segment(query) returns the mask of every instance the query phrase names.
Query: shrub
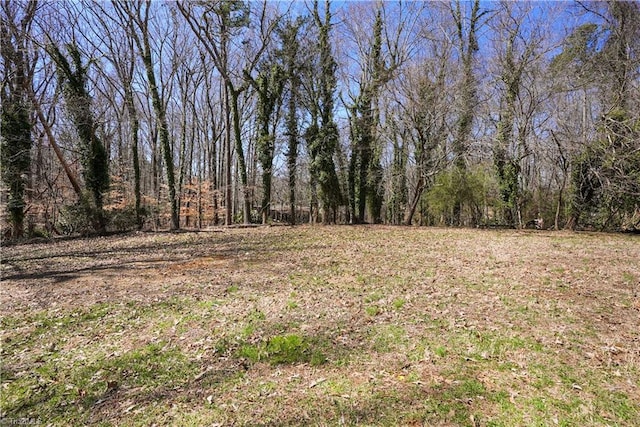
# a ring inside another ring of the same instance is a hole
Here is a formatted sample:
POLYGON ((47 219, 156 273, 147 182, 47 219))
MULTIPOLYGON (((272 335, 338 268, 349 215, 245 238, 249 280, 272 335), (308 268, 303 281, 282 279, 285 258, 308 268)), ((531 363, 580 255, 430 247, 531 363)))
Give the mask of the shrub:
POLYGON ((63 235, 72 235, 76 234, 85 235, 91 234, 94 230, 92 223, 92 212, 86 208, 87 207, 79 202, 72 205, 63 206, 60 211, 57 227, 63 235))
MULTIPOLYGON (((108 212, 108 217, 109 221, 108 226, 112 231, 122 232, 135 230, 139 228, 136 215, 135 206, 128 205, 123 208, 119 208, 113 209, 108 212)), ((144 222, 146 215, 146 211, 143 207, 141 214, 141 222, 144 222)))
POLYGON ((428 211, 436 223, 451 225, 478 225, 483 219, 483 210, 490 202, 491 194, 496 192, 495 188, 495 180, 486 171, 481 168, 463 171, 457 168, 450 170, 444 171, 437 175, 434 184, 425 196, 428 206, 428 211), (459 218, 456 218, 456 208, 460 208, 459 218), (459 220, 459 224, 454 223, 459 220))

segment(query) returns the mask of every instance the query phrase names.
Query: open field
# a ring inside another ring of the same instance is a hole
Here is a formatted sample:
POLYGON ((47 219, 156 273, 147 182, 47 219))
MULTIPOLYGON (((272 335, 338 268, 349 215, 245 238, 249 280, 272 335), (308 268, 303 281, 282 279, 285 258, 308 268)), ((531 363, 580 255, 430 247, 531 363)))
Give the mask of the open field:
POLYGON ((639 426, 640 414, 640 239, 631 235, 345 226, 341 227, 279 227, 179 233, 139 234, 2 248, 1 424, 18 420, 57 425, 285 425, 639 426))

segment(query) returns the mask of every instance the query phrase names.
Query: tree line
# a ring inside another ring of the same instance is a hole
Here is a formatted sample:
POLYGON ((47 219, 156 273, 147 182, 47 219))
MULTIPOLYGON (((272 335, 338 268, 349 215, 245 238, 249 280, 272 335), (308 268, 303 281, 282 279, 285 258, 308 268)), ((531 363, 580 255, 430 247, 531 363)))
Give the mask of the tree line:
POLYGON ((7 237, 135 229, 175 229, 239 223, 371 223, 472 226, 618 229, 640 229, 640 6, 635 2, 396 2, 386 1, 331 4, 326 2, 152 1, 70 2, 7 0, 0 7, 2 208, 7 237))

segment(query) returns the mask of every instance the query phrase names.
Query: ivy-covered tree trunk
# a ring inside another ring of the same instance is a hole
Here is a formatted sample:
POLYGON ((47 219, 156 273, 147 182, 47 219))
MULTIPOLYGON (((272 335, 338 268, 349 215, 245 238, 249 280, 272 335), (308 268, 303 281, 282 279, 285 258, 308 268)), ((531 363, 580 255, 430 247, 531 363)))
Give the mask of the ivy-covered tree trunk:
POLYGON ((1 152, 2 178, 8 188, 7 208, 11 225, 11 236, 17 239, 22 237, 24 232, 25 203, 25 189, 26 185, 25 178, 26 174, 29 170, 31 161, 30 152, 32 143, 31 134, 31 125, 28 105, 19 94, 14 93, 6 97, 3 92, 2 101, 1 125, 2 135, 0 148, 1 152))
POLYGON ((262 183, 263 191, 260 209, 262 224, 266 224, 269 222, 271 207, 272 168, 273 166, 273 156, 275 145, 275 137, 267 133, 259 136, 257 143, 259 152, 258 156, 262 169, 262 183))
POLYGON ((262 178, 263 194, 261 206, 262 222, 265 225, 268 221, 270 212, 271 190, 273 160, 275 147, 275 136, 270 133, 270 127, 277 104, 281 102, 281 98, 284 87, 284 73, 281 67, 277 65, 273 65, 270 69, 262 71, 258 77, 257 81, 252 81, 258 95, 257 110, 258 139, 257 144, 258 156, 262 169, 262 178))
POLYGON ((312 164, 319 187, 319 198, 322 204, 322 220, 324 224, 334 221, 338 206, 342 199, 340 187, 333 157, 336 151, 338 140, 338 130, 333 118, 334 94, 336 87, 336 79, 335 74, 337 65, 331 51, 329 32, 331 25, 331 16, 329 0, 325 1, 325 16, 323 21, 320 17, 318 11, 318 2, 314 1, 314 18, 320 31, 319 40, 321 75, 319 76, 320 86, 319 106, 320 110, 320 126, 316 132, 312 132, 313 138, 309 139, 312 156, 312 164))
MULTIPOLYGON (((370 101, 368 96, 361 96, 358 101, 358 105, 354 108, 351 121, 352 150, 350 162, 349 185, 350 204, 353 211, 354 223, 363 223, 365 219, 366 205, 368 192, 370 163, 372 155, 372 140, 373 138, 371 133, 372 117, 370 106, 370 101)), ((366 95, 367 91, 362 94, 366 95)))
MULTIPOLYGON (((517 161, 508 154, 508 147, 511 142, 512 137, 513 117, 512 112, 513 102, 507 101, 507 105, 502 112, 502 116, 498 125, 498 139, 494 151, 494 159, 500 194, 502 219, 510 226, 515 225, 515 212, 517 201, 519 184, 518 186, 519 166, 517 161)), ((513 99, 513 93, 510 93, 506 96, 513 99)))
POLYGON ((80 140, 80 158, 83 169, 83 176, 86 188, 90 193, 92 199, 94 212, 90 213, 96 233, 106 233, 106 220, 103 207, 103 193, 109 189, 109 161, 108 154, 102 142, 97 136, 95 122, 91 108, 92 101, 87 89, 87 77, 88 65, 83 65, 80 51, 76 45, 69 44, 67 48, 71 63, 58 47, 52 44, 49 48, 49 52, 56 64, 58 76, 62 86, 67 108, 80 140))
MULTIPOLYGON (((456 2, 456 9, 451 10, 456 24, 458 45, 460 53, 462 66, 462 78, 460 90, 460 103, 453 144, 454 166, 458 171, 464 186, 467 178, 467 152, 473 126, 474 112, 476 105, 476 97, 477 84, 473 70, 474 58, 479 49, 476 33, 480 25, 480 20, 487 11, 480 12, 480 0, 475 0, 472 7, 468 28, 464 28, 466 20, 462 12, 460 2, 456 2)), ((460 201, 454 204, 453 220, 455 225, 461 225, 461 217, 464 201, 460 201)))
POLYGON ((299 30, 302 24, 301 19, 293 23, 287 22, 281 32, 282 46, 282 50, 281 54, 284 60, 285 76, 289 86, 289 90, 285 123, 287 140, 287 158, 290 216, 290 221, 293 226, 296 222, 296 187, 297 165, 299 138, 298 123, 298 113, 297 115, 300 82, 298 58, 300 47, 298 39, 299 30))
POLYGON ((233 127, 233 132, 236 152, 243 196, 243 218, 244 224, 251 224, 251 202, 250 191, 248 183, 248 179, 244 149, 242 145, 242 140, 240 120, 239 97, 244 88, 240 91, 236 90, 230 85, 229 90, 231 97, 231 107, 233 127))
POLYGON ((160 97, 159 90, 156 81, 151 54, 151 50, 147 31, 142 31, 143 44, 142 57, 146 72, 151 92, 153 109, 158 123, 158 132, 166 170, 167 182, 169 194, 169 199, 171 207, 171 229, 176 230, 180 229, 179 207, 176 192, 173 153, 171 144, 165 107, 160 97))
POLYGON ((16 15, 10 3, 2 4, 3 12, 0 22, 0 52, 4 69, 3 80, 0 84, 0 100, 2 105, 0 112, 0 168, 2 172, 2 178, 8 188, 7 209, 11 226, 11 234, 13 238, 21 238, 24 232, 26 178, 30 171, 32 139, 31 106, 29 94, 31 80, 28 69, 25 46, 28 42, 28 29, 35 16, 37 6, 34 1, 26 5, 20 20, 16 15))
POLYGON ((362 129, 358 132, 359 138, 356 151, 360 158, 358 162, 358 183, 357 187, 358 201, 358 222, 362 224, 365 220, 366 205, 368 192, 368 174, 370 163, 372 156, 372 148, 373 140, 372 129, 373 121, 371 108, 370 104, 371 100, 369 96, 365 96, 362 102, 363 104, 361 111, 361 119, 356 122, 362 129))
POLYGON ((372 219, 373 223, 377 224, 382 223, 382 209, 384 201, 383 176, 384 172, 381 163, 382 152, 380 146, 377 144, 372 150, 372 156, 367 173, 368 178, 367 185, 367 198, 369 206, 369 212, 372 219))
POLYGON ((382 167, 380 163, 381 155, 381 149, 377 140, 377 131, 380 120, 377 108, 380 87, 391 77, 382 59, 382 32, 383 26, 381 10, 378 9, 373 30, 373 40, 368 60, 370 64, 365 70, 365 80, 361 85, 361 92, 352 109, 351 127, 352 143, 352 154, 350 162, 350 204, 354 213, 355 222, 361 223, 365 221, 365 212, 368 206, 369 213, 372 222, 380 224, 383 201, 382 181, 383 175, 382 167))
POLYGON ((514 139, 514 112, 516 108, 516 101, 519 96, 523 63, 516 63, 514 43, 517 33, 511 32, 506 42, 505 55, 501 79, 505 86, 505 91, 498 124, 496 145, 494 149, 494 162, 497 175, 500 194, 502 219, 510 226, 522 226, 519 220, 520 176, 520 159, 509 151, 514 139))

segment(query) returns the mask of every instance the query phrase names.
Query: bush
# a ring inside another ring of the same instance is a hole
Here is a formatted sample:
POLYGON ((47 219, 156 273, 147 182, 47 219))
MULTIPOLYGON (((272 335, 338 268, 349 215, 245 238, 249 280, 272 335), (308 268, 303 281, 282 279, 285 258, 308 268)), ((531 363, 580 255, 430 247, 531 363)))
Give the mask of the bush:
POLYGON ((92 212, 85 207, 82 203, 79 202, 72 205, 63 206, 60 211, 60 215, 58 220, 57 227, 63 235, 72 235, 77 234, 84 235, 88 235, 95 231, 92 222, 92 212))
POLYGON ((436 176, 434 185, 425 195, 429 213, 437 223, 445 225, 477 225, 482 222, 484 208, 489 204, 492 192, 495 193, 495 182, 485 170, 478 168, 461 172, 458 168, 442 172, 436 176))
MULTIPOLYGON (((108 227, 110 230, 120 232, 137 230, 139 226, 136 215, 135 206, 126 206, 123 208, 119 208, 113 209, 108 212, 108 227)), ((141 214, 141 222, 144 222, 146 215, 146 211, 143 207, 141 214)))

